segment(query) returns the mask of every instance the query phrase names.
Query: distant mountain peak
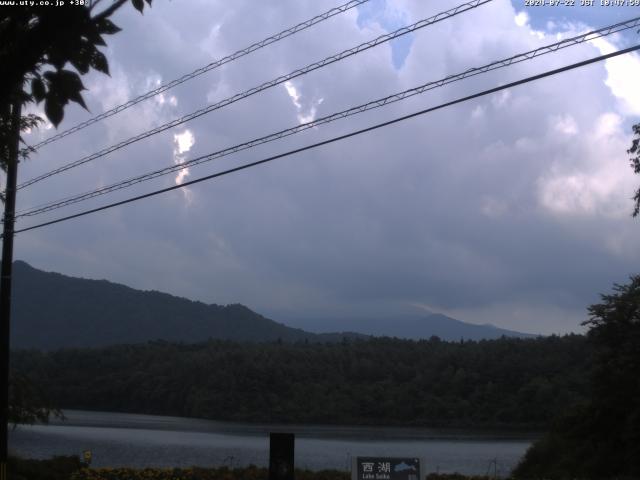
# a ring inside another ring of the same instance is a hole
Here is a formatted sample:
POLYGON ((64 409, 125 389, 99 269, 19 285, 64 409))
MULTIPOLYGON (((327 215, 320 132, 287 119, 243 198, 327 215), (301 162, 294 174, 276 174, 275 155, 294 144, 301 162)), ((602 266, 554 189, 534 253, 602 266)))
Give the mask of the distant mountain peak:
POLYGON ((427 313, 420 315, 390 315, 366 318, 351 318, 347 317, 339 318, 311 318, 297 321, 296 324, 300 327, 314 332, 327 331, 346 330, 368 335, 394 337, 417 340, 422 339, 428 339, 434 336, 447 341, 494 339, 504 336, 524 338, 537 336, 525 333, 500 328, 490 324, 481 325, 465 322, 440 313, 427 313))
POLYGON ((14 348, 55 349, 65 347, 89 347, 160 340, 191 343, 204 341, 211 338, 239 341, 297 341, 332 342, 371 336, 383 336, 414 339, 428 339, 434 336, 450 341, 490 339, 502 337, 532 337, 533 335, 502 329, 490 324, 479 325, 464 322, 442 314, 423 311, 421 315, 404 315, 373 318, 309 319, 296 322, 299 329, 272 320, 239 303, 233 303, 226 306, 195 301, 154 290, 144 291, 106 280, 91 280, 40 270, 21 260, 15 260, 14 267, 12 342, 14 348))

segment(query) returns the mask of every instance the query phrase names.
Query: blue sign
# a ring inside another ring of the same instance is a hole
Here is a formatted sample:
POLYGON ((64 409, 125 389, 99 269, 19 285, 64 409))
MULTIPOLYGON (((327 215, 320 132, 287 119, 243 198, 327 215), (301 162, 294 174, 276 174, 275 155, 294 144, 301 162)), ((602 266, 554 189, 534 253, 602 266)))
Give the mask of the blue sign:
POLYGON ((419 458, 411 457, 406 458, 392 457, 355 457, 352 463, 352 480, 421 480, 421 463, 419 458))

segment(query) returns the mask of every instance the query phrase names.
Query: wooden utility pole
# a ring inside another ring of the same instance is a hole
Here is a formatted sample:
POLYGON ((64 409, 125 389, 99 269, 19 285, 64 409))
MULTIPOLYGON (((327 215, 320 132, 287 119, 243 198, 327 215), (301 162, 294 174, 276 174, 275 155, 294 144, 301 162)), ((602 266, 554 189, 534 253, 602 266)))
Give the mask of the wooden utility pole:
POLYGON ((21 107, 21 101, 17 98, 12 102, 10 115, 11 123, 6 127, 11 129, 6 170, 7 177, 5 193, 5 207, 3 221, 2 254, 0 280, 0 343, 1 347, 0 374, 0 480, 7 480, 8 436, 9 408, 9 380, 11 295, 13 252, 14 228, 18 160, 20 133, 21 107))

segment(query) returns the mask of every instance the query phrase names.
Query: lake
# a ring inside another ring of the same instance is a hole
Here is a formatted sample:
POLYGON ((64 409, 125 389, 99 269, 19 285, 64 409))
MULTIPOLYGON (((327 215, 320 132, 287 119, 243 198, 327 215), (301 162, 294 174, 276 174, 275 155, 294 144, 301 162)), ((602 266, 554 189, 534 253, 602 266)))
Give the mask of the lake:
POLYGON ((484 432, 447 429, 441 430, 420 428, 296 425, 243 424, 174 417, 102 412, 65 411, 66 421, 54 420, 48 425, 21 426, 9 434, 9 451, 23 457, 42 458, 65 454, 81 454, 83 450, 91 449, 93 456, 92 467, 116 467, 120 466, 147 467, 227 466, 268 465, 269 432, 289 432, 296 434, 295 453, 296 467, 314 470, 329 469, 349 470, 351 456, 393 456, 420 457, 424 459, 427 472, 477 474, 496 473, 500 476, 506 476, 522 457, 536 436, 526 433, 484 432))

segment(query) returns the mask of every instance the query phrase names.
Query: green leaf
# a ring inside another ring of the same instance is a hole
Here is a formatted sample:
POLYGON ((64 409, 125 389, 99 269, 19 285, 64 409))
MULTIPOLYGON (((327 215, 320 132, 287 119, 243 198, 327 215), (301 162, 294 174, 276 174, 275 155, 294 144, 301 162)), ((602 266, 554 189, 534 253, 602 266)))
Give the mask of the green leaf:
POLYGON ((62 49, 51 49, 47 54, 48 58, 48 62, 52 65, 57 69, 63 68, 67 60, 62 49))
POLYGON ((85 89, 79 75, 75 72, 68 70, 59 70, 54 72, 50 71, 44 73, 44 77, 49 81, 49 93, 47 97, 47 102, 50 103, 55 115, 54 99, 58 99, 58 103, 63 106, 67 104, 69 100, 73 101, 81 105, 83 108, 88 109, 80 93, 81 91, 85 89))
POLYGON ((106 46, 106 43, 100 34, 98 30, 97 25, 91 24, 84 34, 86 38, 89 42, 95 46, 97 45, 102 46, 106 46))
POLYGON ((46 71, 45 73, 44 71, 43 77, 49 81, 50 82, 55 81, 56 72, 54 71, 46 71))
POLYGON ((83 84, 78 74, 72 71, 68 70, 61 70, 57 72, 57 82, 59 87, 66 95, 68 97, 74 92, 78 92, 85 89, 83 84))
POLYGON ((59 125, 63 118, 64 114, 64 104, 61 99, 57 97, 52 95, 48 95, 45 102, 45 113, 50 122, 56 127, 59 125))
POLYGON ((69 96, 69 99, 77 103, 82 106, 85 110, 89 111, 89 110, 82 96, 79 92, 74 92, 73 94, 69 96))
POLYGON ((117 33, 122 30, 107 18, 100 20, 97 25, 97 30, 99 34, 113 34, 117 33))
POLYGON ((90 63, 92 68, 105 74, 110 75, 109 69, 108 62, 104 54, 97 50, 95 50, 91 57, 90 63))
POLYGON ((20 124, 20 130, 23 131, 30 129, 36 128, 45 120, 37 115, 33 114, 28 114, 21 117, 20 124))
POLYGON ((73 92, 69 97, 70 100, 75 102, 82 106, 85 110, 89 110, 82 96, 79 92, 73 92))
POLYGON ((79 75, 74 72, 67 70, 62 70, 58 72, 58 81, 56 85, 60 90, 60 96, 66 100, 71 100, 81 105, 83 108, 88 109, 80 93, 81 91, 85 89, 79 75))
POLYGON ((46 94, 46 90, 43 82, 41 78, 34 78, 31 83, 31 88, 32 94, 36 102, 39 103, 44 99, 46 94))
POLYGON ((90 67, 91 59, 91 53, 89 45, 83 45, 77 49, 77 50, 70 59, 71 64, 83 75, 88 73, 90 67))

